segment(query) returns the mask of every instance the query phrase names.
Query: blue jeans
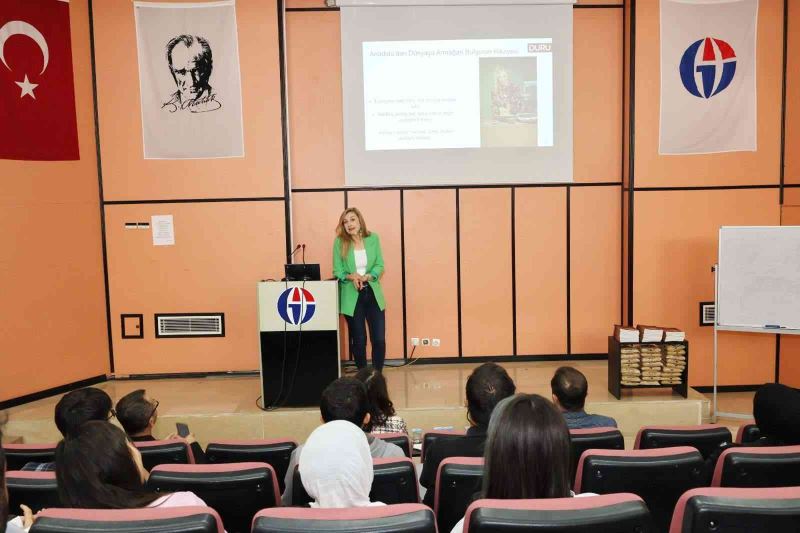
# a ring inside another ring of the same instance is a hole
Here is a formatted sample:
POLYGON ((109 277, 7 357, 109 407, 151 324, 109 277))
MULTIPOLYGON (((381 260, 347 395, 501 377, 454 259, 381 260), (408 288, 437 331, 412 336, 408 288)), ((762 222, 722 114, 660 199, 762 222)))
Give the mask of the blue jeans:
POLYGON ((370 341, 372 345, 372 353, 373 367, 377 370, 383 370, 386 349, 385 336, 385 312, 380 309, 371 287, 367 285, 360 291, 353 316, 345 315, 348 326, 350 348, 356 363, 357 368, 361 369, 366 366, 366 328, 369 327, 370 341))

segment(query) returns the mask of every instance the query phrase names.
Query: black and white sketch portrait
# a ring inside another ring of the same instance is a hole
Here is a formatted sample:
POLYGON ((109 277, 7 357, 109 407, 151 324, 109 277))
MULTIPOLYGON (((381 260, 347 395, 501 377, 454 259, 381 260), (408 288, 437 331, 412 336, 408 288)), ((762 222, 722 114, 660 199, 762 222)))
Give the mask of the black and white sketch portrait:
POLYGON ((242 105, 235 0, 201 3, 163 3, 134 1, 136 20, 144 152, 145 159, 174 159, 244 157, 242 105))
POLYGON ((212 50, 207 40, 203 37, 183 34, 170 39, 166 46, 166 56, 170 71, 177 89, 161 107, 171 113, 183 110, 195 113, 219 110, 223 106, 209 83, 212 74, 213 64, 212 50))

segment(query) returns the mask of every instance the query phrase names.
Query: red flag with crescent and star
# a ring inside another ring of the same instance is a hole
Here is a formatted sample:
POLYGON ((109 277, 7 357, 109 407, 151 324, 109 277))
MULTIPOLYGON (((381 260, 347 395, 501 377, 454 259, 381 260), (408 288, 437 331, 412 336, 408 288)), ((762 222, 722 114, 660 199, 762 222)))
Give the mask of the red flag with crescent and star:
POLYGON ((79 160, 79 151, 76 118, 71 43, 69 4, 67 0, 1 0, 0 5, 0 109, 0 158, 20 160, 79 160))

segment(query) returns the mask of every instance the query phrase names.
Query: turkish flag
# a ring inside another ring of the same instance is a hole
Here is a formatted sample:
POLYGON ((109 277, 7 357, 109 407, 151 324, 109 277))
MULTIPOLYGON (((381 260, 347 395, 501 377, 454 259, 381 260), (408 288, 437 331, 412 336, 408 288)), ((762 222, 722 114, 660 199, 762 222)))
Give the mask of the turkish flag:
POLYGON ((0 10, 0 158, 22 160, 79 160, 71 45, 69 2, 63 0, 1 0, 0 10))

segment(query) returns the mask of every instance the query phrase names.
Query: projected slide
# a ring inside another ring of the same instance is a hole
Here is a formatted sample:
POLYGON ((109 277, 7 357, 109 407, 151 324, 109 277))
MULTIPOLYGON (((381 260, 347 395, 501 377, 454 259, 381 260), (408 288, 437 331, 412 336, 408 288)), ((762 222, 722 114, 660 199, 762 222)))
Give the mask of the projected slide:
POLYGON ((422 41, 362 42, 364 93, 364 145, 366 151, 444 149, 500 147, 552 147, 554 142, 553 107, 553 54, 551 38, 517 38, 422 41))

